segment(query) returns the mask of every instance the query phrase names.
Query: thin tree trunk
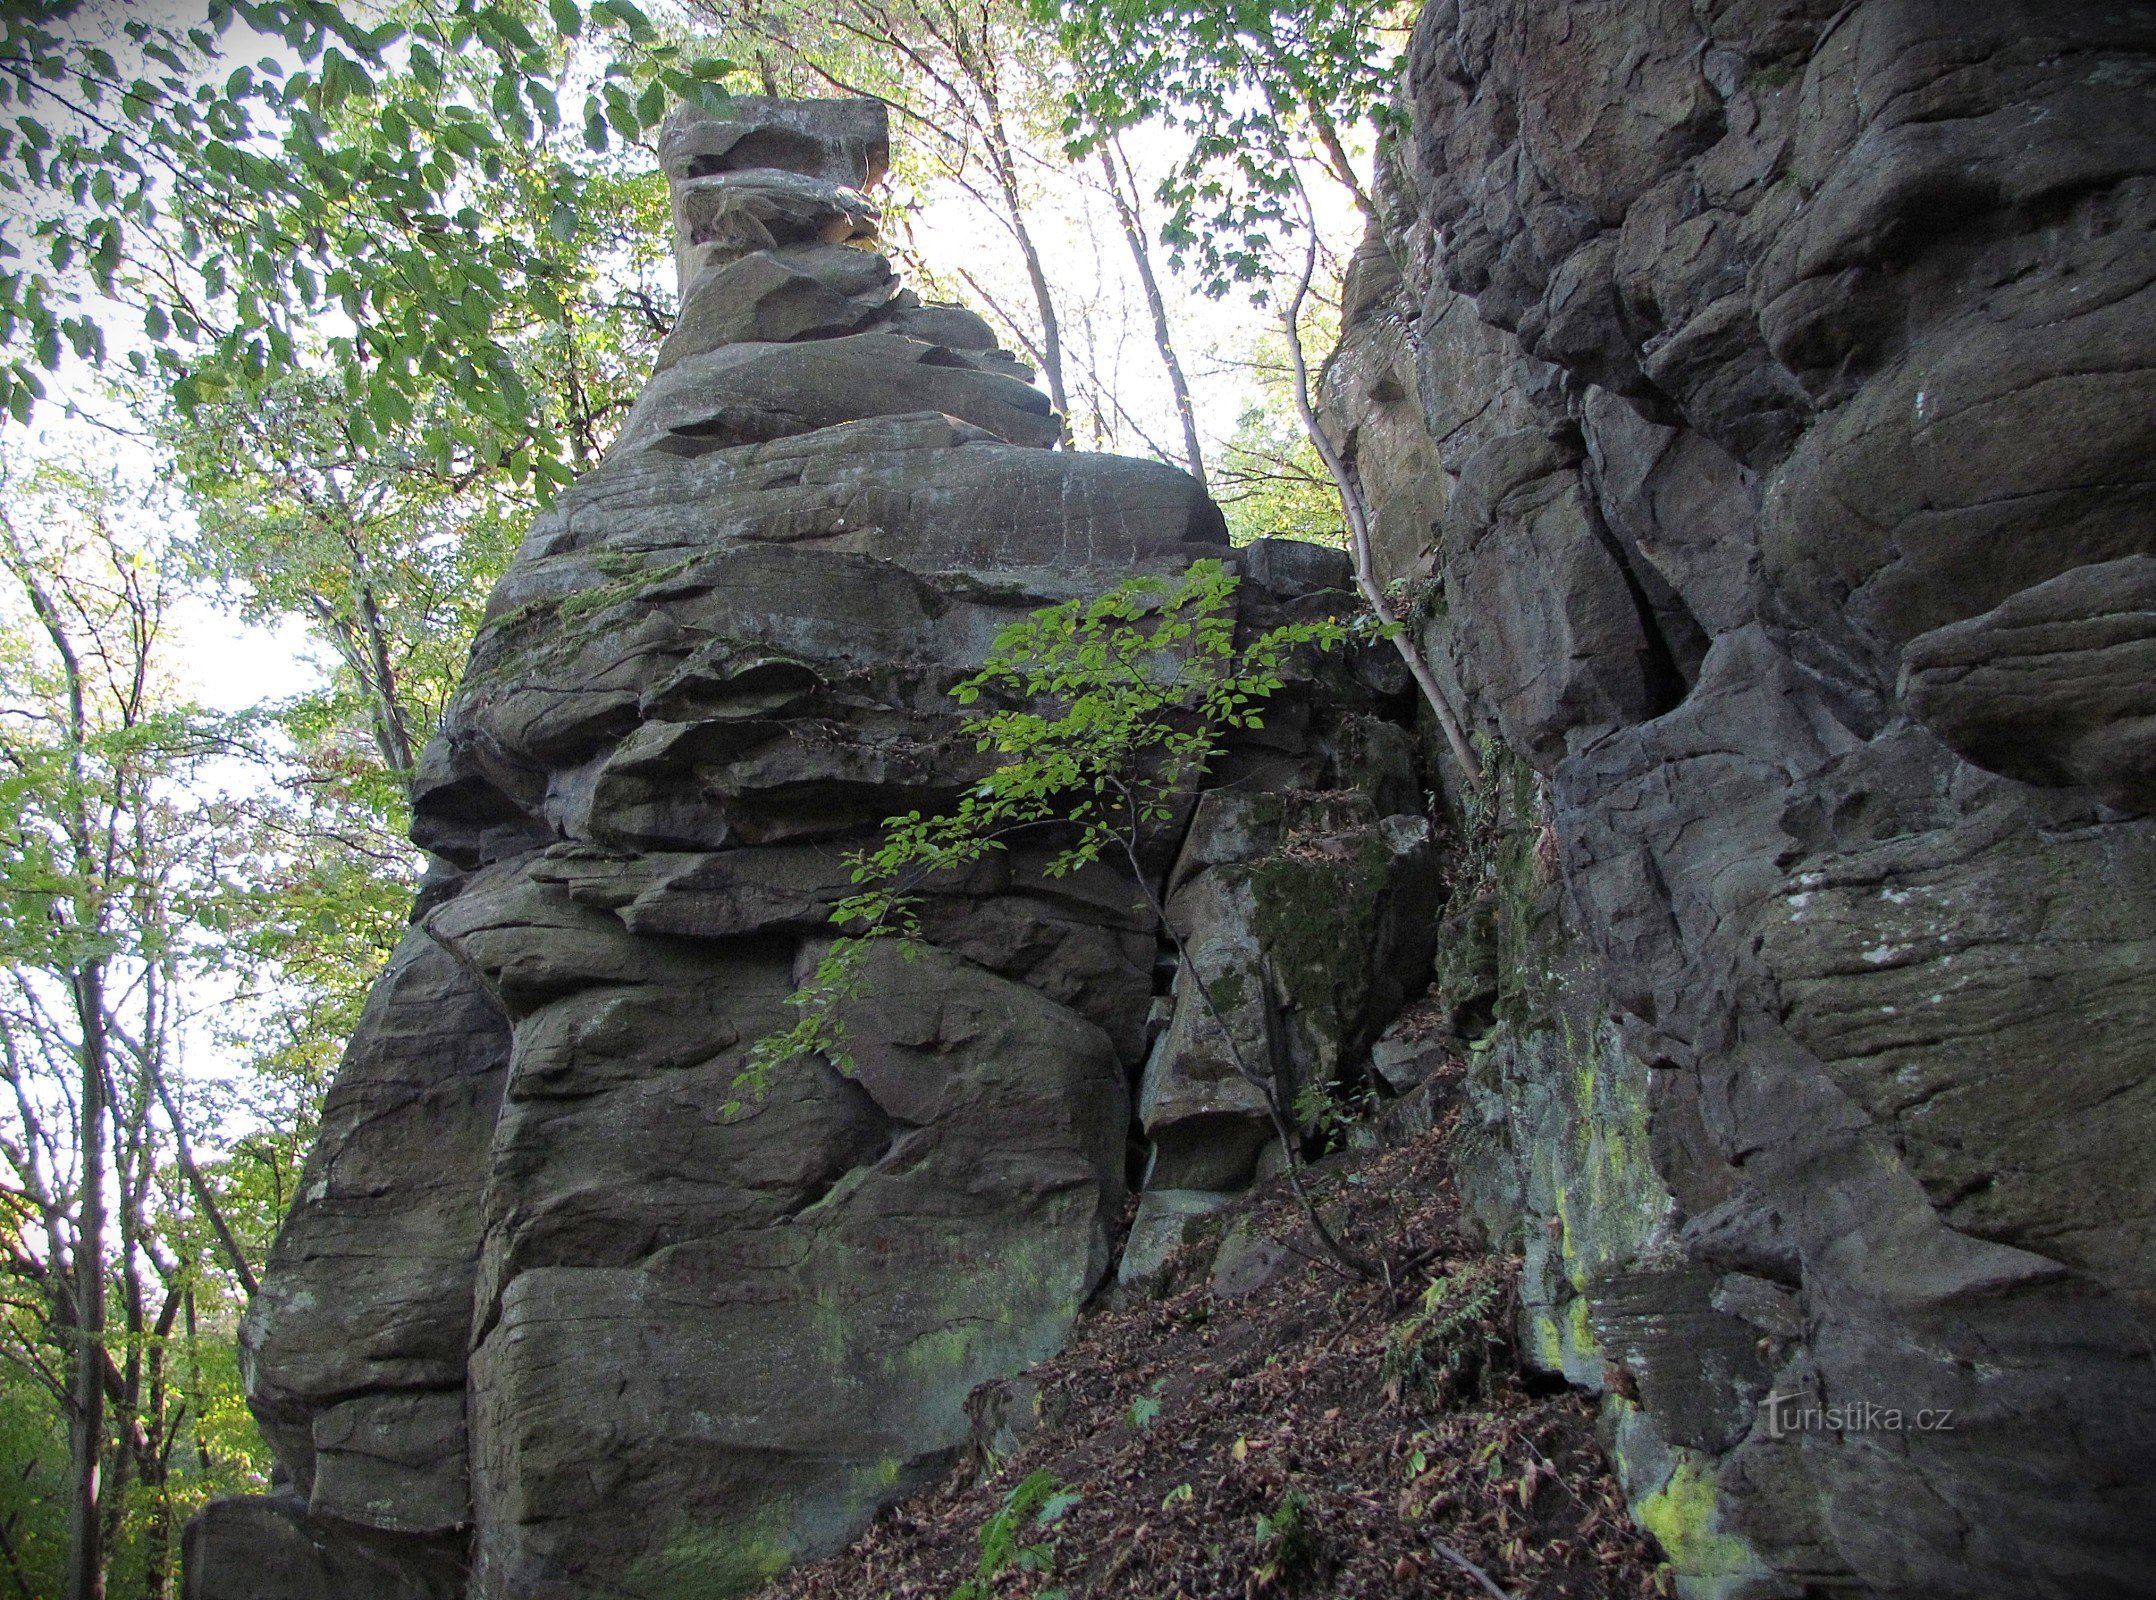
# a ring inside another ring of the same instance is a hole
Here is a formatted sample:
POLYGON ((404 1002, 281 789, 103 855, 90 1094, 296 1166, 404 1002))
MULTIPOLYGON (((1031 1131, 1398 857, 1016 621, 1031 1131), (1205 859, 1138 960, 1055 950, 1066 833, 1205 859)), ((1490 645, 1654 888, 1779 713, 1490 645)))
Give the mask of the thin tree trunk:
POLYGON ((1041 322, 1041 363, 1051 401, 1063 423, 1066 448, 1070 441, 1069 404, 1064 377, 1061 333, 1052 291, 1038 249, 1025 222, 1015 172, 1009 170, 1005 160, 996 161, 998 182, 1011 212, 1013 234, 1020 250, 1041 322))
POLYGON ((1370 196, 1361 183, 1340 137, 1337 126, 1315 95, 1305 88, 1305 101, 1317 132, 1328 170, 1350 194, 1357 208, 1367 221, 1376 221, 1376 208, 1370 196))
POLYGON ((102 1600, 105 1595, 101 1479, 105 1426, 104 1306, 104 1242, 105 1228, 104 1153, 107 1068, 101 963, 93 961, 77 970, 74 995, 82 1028, 79 1136, 81 1200, 76 1253, 76 1314, 77 1357, 71 1386, 72 1472, 66 1588, 68 1600, 102 1600))
POLYGON ((1187 468, 1203 490, 1206 486, 1206 476, 1191 394, 1172 338, 1164 298, 1159 287, 1138 205, 1135 178, 1130 179, 1130 193, 1126 195, 1118 160, 1122 153, 1119 141, 1111 135, 1100 147, 1100 161, 1115 210, 1135 265, 1150 313, 1157 347, 1168 376, 1184 436, 1187 468))
POLYGON ((194 1159, 193 1148, 180 1107, 171 1092, 160 1063, 143 1041, 129 1040, 124 1031, 108 1020, 108 1026, 121 1035, 123 1045, 136 1055, 174 1134, 174 1153, 183 1178, 209 1224, 246 1296, 253 1298, 259 1285, 245 1254, 194 1159))
POLYGON ((1456 761, 1469 781, 1479 780, 1483 769, 1429 664, 1399 622, 1376 579, 1367 502, 1354 469, 1322 429, 1311 402, 1307 365, 1299 327, 1300 311, 1308 295, 1316 254, 1316 226, 1305 197, 1305 215, 1312 234, 1301 276, 1283 316, 1297 410, 1306 433, 1336 483, 1347 525, 1357 588, 1388 633, 1437 720, 1456 761))
POLYGON ((355 560, 359 567, 358 610, 371 658, 373 685, 386 735, 387 753, 409 797, 413 780, 414 759, 411 739, 389 654, 388 640, 364 565, 355 560))
MULTIPOLYGON (((4 1563, 17 1592, 20 1600, 39 1600, 30 1584, 21 1553, 14 1540, 13 1533, 19 1521, 19 1512, 0 1522, 0 1561, 4 1563)), ((28 1483, 36 1464, 34 1459, 24 1467, 21 1477, 23 1482, 28 1483)))
POLYGON ((1009 212, 1013 235, 1021 252, 1042 324, 1041 363, 1052 403, 1063 420, 1065 448, 1071 445, 1069 406, 1063 369, 1061 332, 1052 290, 1027 222, 1014 150, 1005 124, 999 95, 982 62, 972 59, 972 52, 955 49, 961 68, 972 79, 986 109, 984 130, 989 142, 990 165, 1009 212))
POLYGON ((148 1371, 147 1424, 137 1462, 137 1476, 151 1502, 151 1515, 145 1537, 146 1600, 170 1600, 175 1572, 172 1499, 170 1489, 170 1457, 172 1438, 185 1407, 176 1415, 171 1407, 167 1353, 182 1295, 168 1284, 154 1333, 144 1354, 148 1371))

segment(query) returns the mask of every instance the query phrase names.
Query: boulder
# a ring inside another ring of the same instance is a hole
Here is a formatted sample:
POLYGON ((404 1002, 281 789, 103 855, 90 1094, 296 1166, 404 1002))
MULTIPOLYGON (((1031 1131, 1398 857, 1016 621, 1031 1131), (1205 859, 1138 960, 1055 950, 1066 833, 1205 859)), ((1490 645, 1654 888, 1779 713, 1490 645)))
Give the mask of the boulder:
POLYGON ((846 1018, 852 1077, 821 1067, 782 1074, 766 1100, 744 1104, 733 1082, 749 1042, 781 1024, 792 964, 714 956, 708 977, 691 986, 610 986, 556 1002, 519 1027, 520 1068, 498 1144, 482 1334, 473 1355, 477 1595, 731 1592, 797 1557, 835 1549, 882 1500, 943 1472, 969 1433, 964 1400, 975 1386, 1049 1354, 1107 1263, 1109 1222, 1120 1203, 1120 1149, 1128 1109, 1109 1040, 1039 993, 937 951, 908 962, 887 947, 846 1018), (655 1073, 694 1000, 737 1041, 655 1073), (545 1074, 523 1075, 527 1033, 545 1074))
POLYGON ((337 1522, 312 1520, 299 1500, 287 1496, 215 1500, 187 1524, 182 1549, 185 1600, 456 1600, 465 1590, 461 1543, 396 1539, 337 1522))
MULTIPOLYGON (((424 933, 415 930, 404 939, 374 987, 323 1107, 320 1130, 240 1331, 242 1369, 254 1414, 303 1495, 314 1487, 316 1440, 324 1415, 355 1395, 393 1397, 396 1406, 460 1405, 468 1340, 489 1149, 511 1054, 509 1026, 493 996, 424 933)), ((406 1520, 440 1524, 443 1501, 462 1502, 453 1463, 442 1456, 433 1508, 406 1520)))
POLYGON ((685 297, 675 327, 657 354, 655 371, 663 371, 685 358, 736 343, 782 343, 798 339, 832 337, 854 332, 876 318, 882 303, 877 291, 891 280, 885 258, 842 246, 820 244, 805 248, 757 250, 700 273, 685 297))
POLYGON ((1152 1187, 1142 1195, 1118 1266, 1118 1281, 1125 1286, 1144 1286, 1157 1279, 1171 1256, 1187 1242, 1197 1223, 1235 1200, 1234 1192, 1152 1187))
POLYGON ((879 102, 856 99, 794 100, 735 95, 727 117, 717 117, 694 106, 678 106, 661 126, 659 157, 671 187, 677 269, 684 296, 707 259, 696 240, 687 197, 701 192, 710 206, 709 188, 699 191, 699 182, 740 172, 767 179, 806 179, 832 189, 859 192, 881 181, 889 164, 888 112, 879 102))

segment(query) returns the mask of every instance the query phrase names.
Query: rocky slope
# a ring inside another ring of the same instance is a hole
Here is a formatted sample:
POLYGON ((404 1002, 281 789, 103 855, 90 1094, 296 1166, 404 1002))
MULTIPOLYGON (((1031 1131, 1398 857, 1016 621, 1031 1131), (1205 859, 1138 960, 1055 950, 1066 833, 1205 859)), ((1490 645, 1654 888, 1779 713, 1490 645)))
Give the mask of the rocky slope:
MULTIPOLYGON (((1018 843, 961 881, 931 884, 919 960, 883 945, 846 1017, 852 1072, 804 1059, 751 1099, 735 1084, 751 1045, 791 1020, 784 1001, 824 949, 853 850, 895 813, 948 804, 988 769, 948 690, 979 667, 996 633, 1038 606, 1227 553, 1221 516, 1187 474, 1152 462, 1052 451, 1061 420, 974 315, 916 301, 872 247, 886 134, 875 104, 741 101, 733 121, 681 114, 664 138, 684 285, 682 320, 610 455, 538 519, 493 599, 466 676, 419 773, 414 836, 435 861, 409 936, 373 993, 242 1337, 248 1393, 286 1479, 279 1495, 215 1505, 190 1529, 187 1591, 198 1600, 546 1600, 736 1594, 795 1558, 840 1546, 879 1505, 944 1471, 967 1434, 967 1394, 1054 1352, 1108 1270, 1128 1182, 1143 1183, 1142 1231, 1155 1255, 1256 1173, 1265 1108, 1199 1031, 1147 897, 1107 867, 1046 878, 1047 848, 1018 843), (1134 1091, 1148 1158, 1131 1161, 1134 1091)), ((1427 959, 1430 837, 1414 786, 1403 674, 1374 652, 1298 666, 1265 731, 1228 753, 1150 868, 1234 1026, 1293 1082, 1326 1076, 1369 1044, 1427 959), (1299 940, 1267 999, 1268 926, 1299 940)), ((1273 543, 1237 555, 1252 626, 1345 607, 1338 553, 1273 543)))
POLYGON ((1306 1181, 1329 1218, 1359 1249, 1412 1251, 1421 1261, 1392 1284, 1345 1280, 1314 1252, 1309 1226, 1282 1182, 1272 1182, 1210 1217, 1179 1250, 1149 1293, 1082 1321, 1065 1353, 976 1398, 976 1450, 942 1487, 899 1506, 839 1557, 799 1568, 760 1594, 762 1600, 945 1600, 990 1563, 997 1597, 1128 1596, 1152 1600, 1246 1600, 1253 1594, 1295 1593, 1353 1600, 1486 1600, 1483 1578, 1539 1600, 1637 1600, 1658 1591, 1659 1550, 1631 1522, 1597 1443, 1589 1397, 1515 1370, 1506 1329, 1514 1263, 1482 1253, 1462 1230, 1452 1177, 1456 1074, 1446 1074, 1436 1126, 1390 1150, 1342 1152, 1312 1167, 1306 1181), (1017 1518, 1018 1541, 996 1537, 1028 1483, 1043 1508, 1017 1518), (1012 1542, 1035 1551, 1030 1571, 1013 1558, 1012 1542))
POLYGON ((1695 1594, 2088 1597, 2156 1594, 2156 1155, 2156 517, 2156 10, 2144 4, 1432 0, 1416 27, 1377 228, 1351 276, 1348 334, 1325 379, 1329 413, 1377 506, 1383 565, 1417 589, 1422 639, 1498 754, 1477 897, 1449 912, 1438 955, 1443 1000, 1470 1047, 1478 1118, 1462 1174, 1486 1233, 1527 1253, 1525 1338, 1544 1365, 1606 1395, 1604 1423, 1634 1506, 1695 1594))

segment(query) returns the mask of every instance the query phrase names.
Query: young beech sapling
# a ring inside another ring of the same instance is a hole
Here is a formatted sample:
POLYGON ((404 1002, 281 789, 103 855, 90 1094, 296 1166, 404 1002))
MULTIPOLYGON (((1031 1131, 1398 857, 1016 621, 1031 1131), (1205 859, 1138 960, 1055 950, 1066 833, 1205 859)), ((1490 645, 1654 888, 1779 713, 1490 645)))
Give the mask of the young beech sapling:
POLYGON ((981 670, 951 691, 974 715, 979 749, 997 756, 997 766, 944 814, 913 812, 887 820, 881 843, 849 857, 856 891, 837 904, 830 919, 840 934, 790 1001, 800 1014, 792 1026, 758 1041, 732 1086, 739 1097, 761 1099, 781 1065, 816 1054, 849 1073, 845 1011, 862 989, 869 942, 890 937, 917 951, 923 886, 961 872, 1024 833, 1046 832, 1060 844, 1044 870, 1058 878, 1109 857, 1127 871, 1176 952, 1238 1074, 1259 1091, 1289 1162, 1289 1177, 1329 1257, 1360 1276, 1377 1271, 1336 1239, 1304 1195, 1293 1168, 1294 1135, 1271 1068, 1246 1060, 1144 867, 1145 842, 1199 786, 1231 733, 1261 727, 1264 704, 1283 686, 1290 659, 1298 650, 1326 651, 1375 631, 1368 620, 1333 617, 1284 623, 1239 641, 1234 599, 1238 579, 1222 561, 1206 559, 1175 576, 1140 576, 1096 598, 1074 600, 1035 612, 999 633, 981 670))

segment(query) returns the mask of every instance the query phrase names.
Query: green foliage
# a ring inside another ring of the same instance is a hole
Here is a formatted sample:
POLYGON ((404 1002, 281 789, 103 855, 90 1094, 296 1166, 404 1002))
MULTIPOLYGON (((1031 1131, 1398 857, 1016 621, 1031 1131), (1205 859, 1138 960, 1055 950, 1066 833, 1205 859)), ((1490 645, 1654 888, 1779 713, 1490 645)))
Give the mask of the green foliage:
POLYGON ((1070 59, 1081 67, 1066 130, 1076 149, 1090 149, 1108 133, 1158 119, 1186 136, 1187 150, 1159 194, 1170 210, 1161 234, 1177 265, 1195 269, 1200 286, 1213 296, 1272 277, 1283 244, 1304 225, 1295 164, 1313 154, 1344 183, 1355 184, 1344 144, 1359 126, 1384 116, 1397 80, 1397 54, 1410 8, 1378 0, 1035 0, 1043 14, 1058 21, 1070 59))
POLYGON ((1344 1141, 1345 1135, 1355 1120, 1355 1108, 1337 1091, 1329 1086, 1312 1084, 1302 1087, 1294 1099, 1293 1120, 1297 1129, 1307 1136, 1314 1137, 1322 1148, 1335 1148, 1344 1141))
POLYGON ((1379 1373, 1386 1398, 1395 1403, 1410 1402, 1433 1407, 1470 1400, 1483 1393, 1508 1344, 1500 1324, 1506 1287, 1501 1271, 1491 1264, 1476 1264, 1434 1280, 1424 1291, 1417 1310, 1389 1331, 1379 1373))
POLYGON ((953 688, 952 696, 973 713, 977 747, 998 757, 998 766, 943 814, 912 813, 887 820, 881 844, 850 856, 856 889, 831 914, 841 934, 792 1002, 801 1013, 795 1026, 757 1042, 734 1088, 760 1098, 775 1067, 816 1052, 844 1068, 844 1004, 860 992, 867 941, 919 934, 918 896, 924 885, 961 873, 1023 832, 1048 831, 1059 843, 1044 870, 1063 877, 1116 851, 1135 874, 1141 835, 1173 818, 1177 802, 1200 782, 1229 732, 1262 726, 1264 702, 1283 685, 1290 658, 1298 650, 1336 648, 1357 626, 1334 618, 1285 624, 1239 641, 1233 600, 1237 579, 1220 560, 1203 560, 1175 577, 1141 576, 1103 594, 1039 610, 997 635, 982 671, 953 688))
MULTIPOLYGON (((158 502, 141 503, 115 475, 73 462, 0 459, 0 751, 0 1245, 0 1445, 21 1475, 0 1484, 0 1526, 8 1529, 18 1588, 40 1593, 67 1543, 70 1371, 85 1326, 106 1356, 107 1429, 98 1452, 111 1595, 170 1593, 180 1524, 207 1497, 264 1485, 267 1455, 242 1403, 232 1333, 239 1286, 201 1196, 234 1198, 213 1165, 198 1188, 185 1174, 178 1134, 202 1102, 181 1073, 181 1049, 219 933, 219 851, 229 844, 215 811, 198 803, 205 762, 231 752, 241 731, 180 699, 166 672, 174 568, 158 502), (92 1249, 106 1285, 103 1317, 78 1313, 77 1264, 92 1249), (106 1176, 102 1232, 84 1201, 88 1171, 106 1176)), ((272 1222, 264 1217, 251 1232, 258 1261, 272 1222)))
POLYGON ((1319 1549, 1310 1502, 1299 1490, 1287 1490, 1272 1511, 1256 1516, 1254 1534, 1259 1560, 1252 1579, 1256 1588, 1291 1587, 1310 1573, 1315 1565, 1319 1549))
POLYGON ((320 354, 360 435, 391 430, 436 405, 430 445, 444 462, 463 448, 546 485, 565 480, 575 443, 528 381, 519 341, 563 320, 583 271, 586 221, 616 205, 608 147, 647 136, 674 96, 721 107, 728 64, 669 45, 629 0, 435 4, 392 7, 370 28, 328 0, 204 0, 192 19, 123 14, 77 0, 8 7, 0 30, 0 190, 12 198, 0 222, 0 403, 23 420, 66 355, 101 363, 117 341, 138 373, 156 373, 183 412, 320 354), (139 332, 114 326, 114 303, 140 316, 139 332), (587 83, 580 116, 561 102, 587 83))
POLYGON ((1257 403, 1245 409, 1213 472, 1215 496, 1226 517, 1231 541, 1240 546, 1260 537, 1285 537, 1345 548, 1347 536, 1338 490, 1298 419, 1284 390, 1266 389, 1257 403))
POLYGON ((1061 1486, 1050 1471, 1039 1468, 1010 1490, 1002 1507, 981 1527, 978 1537, 981 1552, 975 1576, 953 1588, 948 1600, 992 1600, 999 1579, 1009 1573, 1045 1573, 1053 1569, 1053 1549, 1044 1541, 1027 1542, 1030 1535, 1052 1527, 1080 1503, 1082 1496, 1061 1486))
POLYGON ((321 779, 403 832, 411 767, 458 681, 491 587, 514 552, 529 510, 503 475, 462 458, 443 472, 426 445, 439 406, 384 434, 357 431, 334 379, 289 372, 202 404, 187 419, 165 414, 156 420, 195 517, 196 533, 178 547, 190 571, 248 622, 301 625, 332 654, 328 688, 280 708, 279 721, 321 779))
POLYGON ((1166 1386, 1166 1379, 1156 1379, 1144 1393, 1133 1399, 1125 1414, 1125 1424, 1134 1431, 1142 1431, 1150 1426, 1161 1415, 1162 1403, 1160 1397, 1166 1386))

